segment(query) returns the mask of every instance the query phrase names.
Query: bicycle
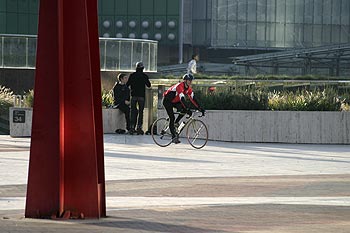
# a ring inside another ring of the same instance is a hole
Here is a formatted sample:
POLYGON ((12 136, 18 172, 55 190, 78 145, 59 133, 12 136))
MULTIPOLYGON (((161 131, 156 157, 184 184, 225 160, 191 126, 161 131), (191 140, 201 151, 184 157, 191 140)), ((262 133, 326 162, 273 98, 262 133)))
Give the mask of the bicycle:
MULTIPOLYGON (((201 149, 207 144, 208 138, 208 131, 207 127, 204 122, 198 119, 194 119, 196 114, 200 113, 198 110, 192 111, 191 116, 186 117, 186 120, 182 122, 176 129, 178 134, 180 135, 186 127, 186 136, 188 141, 191 146, 197 149, 201 149)), ((170 131, 169 122, 169 118, 162 117, 154 121, 151 128, 151 134, 154 141, 158 146, 165 147, 170 145, 172 141, 172 135, 170 131)), ((184 114, 178 112, 174 114, 184 114)), ((201 115, 200 118, 205 115, 201 115)))

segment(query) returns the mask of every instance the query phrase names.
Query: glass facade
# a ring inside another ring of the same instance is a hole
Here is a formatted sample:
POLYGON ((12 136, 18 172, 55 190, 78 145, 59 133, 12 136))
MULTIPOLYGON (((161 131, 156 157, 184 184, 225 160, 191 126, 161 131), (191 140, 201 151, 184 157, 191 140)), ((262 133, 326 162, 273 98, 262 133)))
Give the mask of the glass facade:
MULTIPOLYGON (((178 43, 179 23, 179 0, 98 0, 99 33, 101 37, 111 38, 154 39, 158 41, 162 44, 166 44, 170 45, 178 43)), ((0 34, 15 34, 36 35, 38 26, 38 18, 39 0, 0 0, 0 34)))
POLYGON ((213 47, 233 47, 256 48, 273 48, 312 47, 324 45, 343 43, 350 43, 350 0, 228 0, 193 0, 198 6, 194 6, 193 28, 207 28, 207 35, 200 33, 193 33, 194 41, 203 45, 209 45, 213 47), (204 14, 199 12, 203 6, 209 9, 210 13, 204 14))
POLYGON ((178 43, 179 23, 179 0, 99 0, 99 32, 101 37, 112 38, 132 38, 156 40, 161 44, 166 44, 170 45, 178 43))
MULTIPOLYGON (((135 70, 135 65, 137 61, 143 61, 145 67, 145 71, 150 72, 157 72, 157 53, 158 45, 157 41, 132 39, 124 39, 100 38, 100 55, 101 71, 124 71, 129 72, 135 70)), ((7 35, 0 35, 0 68, 20 68, 33 69, 35 68, 37 37, 33 36, 7 35)))
POLYGON ((37 34, 38 18, 38 8, 39 0, 0 0, 0 33, 15 34, 31 34, 29 35, 37 34))

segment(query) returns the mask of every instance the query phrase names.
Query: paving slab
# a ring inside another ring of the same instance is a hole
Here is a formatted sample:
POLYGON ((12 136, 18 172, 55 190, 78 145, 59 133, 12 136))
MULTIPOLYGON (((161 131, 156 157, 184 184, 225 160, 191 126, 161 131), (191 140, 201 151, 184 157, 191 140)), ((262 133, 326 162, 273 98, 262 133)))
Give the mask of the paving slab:
POLYGON ((12 138, 8 136, 0 136, 0 232, 163 232, 247 232, 251 233, 284 232, 314 232, 335 233, 350 232, 350 147, 346 145, 321 145, 246 143, 231 143, 210 141, 207 146, 200 150, 194 149, 182 139, 183 143, 162 148, 155 145, 150 136, 104 135, 107 211, 108 218, 96 220, 91 219, 62 221, 23 218, 29 157, 30 138, 12 138))

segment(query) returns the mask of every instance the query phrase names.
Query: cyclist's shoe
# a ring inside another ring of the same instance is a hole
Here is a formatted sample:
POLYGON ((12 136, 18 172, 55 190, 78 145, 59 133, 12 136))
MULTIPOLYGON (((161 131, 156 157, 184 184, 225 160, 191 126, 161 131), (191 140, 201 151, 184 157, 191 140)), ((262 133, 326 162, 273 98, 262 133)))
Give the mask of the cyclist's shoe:
POLYGON ((136 131, 134 129, 130 129, 128 133, 131 135, 133 135, 136 131))
POLYGON ((172 143, 179 144, 177 143, 181 143, 181 140, 180 142, 179 138, 177 134, 176 136, 172 138, 172 143))
POLYGON ((138 128, 136 132, 137 132, 137 135, 144 135, 144 131, 142 129, 138 128))

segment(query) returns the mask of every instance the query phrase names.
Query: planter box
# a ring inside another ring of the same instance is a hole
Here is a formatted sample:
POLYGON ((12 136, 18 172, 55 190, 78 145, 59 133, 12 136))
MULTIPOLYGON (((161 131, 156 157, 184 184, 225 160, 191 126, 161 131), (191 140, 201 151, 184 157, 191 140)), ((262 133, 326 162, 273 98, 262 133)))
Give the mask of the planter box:
MULTIPOLYGON (((204 118, 200 118, 207 124, 209 133, 209 139, 213 140, 237 142, 258 142, 281 143, 308 143, 331 144, 350 144, 350 112, 332 112, 278 111, 245 111, 223 110, 209 110, 204 118)), ((158 116, 162 116, 166 115, 165 110, 159 110, 158 116)))
MULTIPOLYGON (((32 108, 21 108, 13 107, 9 109, 10 113, 10 137, 27 137, 31 136, 32 118, 32 108)), ((103 133, 115 133, 115 129, 125 129, 126 124, 125 123, 125 117, 123 113, 118 109, 102 109, 103 125, 103 133)), ((149 114, 148 113, 148 109, 145 108, 144 113, 143 125, 144 131, 148 130, 149 119, 148 118, 149 114)))
POLYGON ((10 132, 10 136, 13 137, 27 137, 31 136, 32 116, 32 108, 23 108, 11 107, 9 111, 10 132))

